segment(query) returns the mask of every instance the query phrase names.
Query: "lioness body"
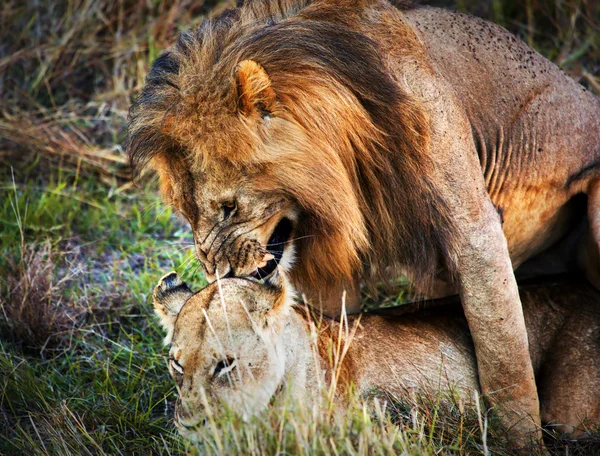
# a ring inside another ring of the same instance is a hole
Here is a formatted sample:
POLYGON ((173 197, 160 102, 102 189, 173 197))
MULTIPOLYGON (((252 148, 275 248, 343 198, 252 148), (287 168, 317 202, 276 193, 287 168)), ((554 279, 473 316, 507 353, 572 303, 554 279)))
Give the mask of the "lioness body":
MULTIPOLYGON (((460 393, 464 400, 470 403, 479 387, 474 350, 465 320, 457 306, 446 307, 434 315, 417 314, 397 316, 363 315, 351 318, 342 329, 333 321, 315 322, 305 309, 293 308, 292 297, 285 282, 261 284, 243 279, 225 279, 220 285, 214 284, 194 295, 159 286, 155 295, 155 307, 171 337, 171 356, 181 370, 180 376, 171 368, 178 382, 180 395, 176 412, 176 422, 184 435, 192 438, 207 413, 206 407, 218 408, 223 403, 244 416, 260 413, 280 391, 290 391, 301 403, 317 405, 332 379, 336 375, 336 393, 342 404, 351 384, 360 395, 369 394, 379 390, 403 397, 413 391, 441 394, 450 390, 460 393), (227 357, 230 370, 222 376, 214 371, 227 357)), ((532 360, 539 382, 543 422, 565 431, 578 434, 600 423, 600 294, 586 284, 564 282, 522 291, 522 298, 529 335, 532 360)), ((181 290, 182 284, 172 280, 176 286, 181 290)))
POLYGON ((360 280, 372 283, 406 273, 426 295, 459 293, 475 345, 483 393, 508 405, 507 426, 520 422, 514 436, 523 443, 539 426, 539 408, 524 321, 513 268, 558 241, 585 213, 572 213, 568 200, 578 192, 587 193, 591 230, 583 263, 591 280, 599 274, 597 246, 600 239, 600 195, 599 174, 600 102, 539 55, 499 27, 469 16, 378 0, 352 1, 250 0, 214 21, 206 21, 196 32, 182 35, 176 46, 156 60, 141 97, 132 110, 128 149, 135 165, 150 160, 159 173, 164 196, 191 221, 198 256, 210 281, 227 276, 267 275, 281 260, 298 290, 331 315, 339 313, 344 290, 348 309, 358 311, 360 280), (262 265, 266 250, 276 257, 262 265))
MULTIPOLYGON (((531 357, 538 385, 542 422, 564 431, 578 433, 600 425, 600 294, 587 284, 562 282, 521 290, 521 298, 528 332, 531 357)), ((464 317, 455 307, 434 315, 363 316, 347 356, 352 379, 364 393, 375 387, 401 395, 406 393, 406 388, 424 388, 430 392, 458 387, 472 396, 473 391, 480 392, 474 350, 464 317)))

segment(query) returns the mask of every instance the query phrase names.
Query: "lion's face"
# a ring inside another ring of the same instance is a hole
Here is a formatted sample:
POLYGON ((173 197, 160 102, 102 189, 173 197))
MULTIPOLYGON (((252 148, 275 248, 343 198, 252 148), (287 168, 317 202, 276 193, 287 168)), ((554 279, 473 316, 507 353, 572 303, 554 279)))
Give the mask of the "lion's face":
POLYGON ((210 164, 190 169, 173 177, 170 191, 166 192, 171 203, 189 222, 193 232, 197 257, 203 263, 207 280, 212 282, 218 278, 249 276, 263 278, 272 273, 279 263, 284 269, 290 266, 293 256, 292 234, 296 223, 298 210, 294 202, 282 192, 261 190, 261 179, 265 174, 260 168, 239 170, 213 159, 210 164))
POLYGON ((181 295, 173 294, 172 298, 164 291, 161 299, 155 299, 155 306, 165 329, 173 332, 169 356, 169 370, 178 387, 179 396, 175 411, 175 423, 183 436, 192 439, 196 438, 197 429, 205 424, 207 417, 224 406, 246 418, 265 409, 283 379, 285 363, 282 343, 280 339, 284 321, 291 305, 291 299, 279 274, 275 274, 264 284, 252 279, 226 279, 210 285, 189 299, 182 307, 168 301, 181 299, 181 295), (169 320, 164 314, 166 307, 179 313, 174 318, 174 328, 170 328, 169 320))
POLYGON ((236 72, 237 84, 227 84, 221 96, 217 88, 193 81, 184 83, 174 108, 178 112, 171 117, 169 112, 161 122, 161 128, 170 138, 171 146, 162 148, 154 160, 154 165, 160 176, 163 195, 189 222, 193 231, 197 256, 203 265, 207 279, 212 282, 218 278, 252 276, 262 279, 273 272, 278 263, 285 269, 292 263, 293 251, 291 239, 301 208, 289 187, 282 182, 281 173, 288 174, 281 164, 291 152, 297 150, 298 127, 283 115, 270 87, 269 77, 259 65, 252 61, 246 61, 239 64, 236 72), (230 96, 236 99, 232 109, 230 96))

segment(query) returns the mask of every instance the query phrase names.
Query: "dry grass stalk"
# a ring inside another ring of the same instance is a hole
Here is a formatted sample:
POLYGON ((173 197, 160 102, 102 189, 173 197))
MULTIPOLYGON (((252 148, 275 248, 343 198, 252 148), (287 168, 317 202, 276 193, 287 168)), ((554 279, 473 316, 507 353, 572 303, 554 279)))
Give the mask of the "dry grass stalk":
POLYGON ((157 2, 130 0, 111 0, 99 2, 91 0, 59 0, 50 2, 7 0, 0 9, 0 163, 31 162, 37 154, 50 161, 97 174, 113 175, 123 178, 129 177, 120 147, 126 123, 127 111, 133 95, 141 88, 149 64, 176 36, 180 24, 193 25, 199 22, 207 9, 203 1, 183 0, 165 0, 157 2))
POLYGON ((8 338, 31 350, 40 350, 42 354, 47 347, 55 347, 67 341, 73 330, 80 326, 83 321, 82 317, 87 313, 87 309, 70 301, 62 292, 63 285, 73 277, 73 272, 59 280, 55 280, 54 271, 53 253, 50 241, 39 244, 27 244, 22 250, 21 258, 17 261, 9 260, 12 267, 6 279, 6 288, 2 290, 0 301, 1 314, 4 321, 0 322, 0 328, 8 338))

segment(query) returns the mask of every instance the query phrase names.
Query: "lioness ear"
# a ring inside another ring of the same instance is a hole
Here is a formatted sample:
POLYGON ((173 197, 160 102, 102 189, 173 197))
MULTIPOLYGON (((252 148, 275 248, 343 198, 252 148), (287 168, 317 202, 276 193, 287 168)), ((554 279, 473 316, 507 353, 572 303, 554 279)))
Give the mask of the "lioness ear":
POLYGON ((259 115, 264 118, 269 117, 275 107, 276 95, 274 89, 272 88, 271 81, 267 73, 262 66, 252 60, 244 60, 238 64, 235 75, 238 94, 238 108, 242 114, 248 117, 259 115))
POLYGON ((153 296, 153 302, 156 314, 160 324, 167 333, 164 342, 165 346, 171 343, 176 319, 183 306, 186 302, 193 294, 187 286, 179 277, 176 272, 170 272, 161 278, 154 289, 153 296))

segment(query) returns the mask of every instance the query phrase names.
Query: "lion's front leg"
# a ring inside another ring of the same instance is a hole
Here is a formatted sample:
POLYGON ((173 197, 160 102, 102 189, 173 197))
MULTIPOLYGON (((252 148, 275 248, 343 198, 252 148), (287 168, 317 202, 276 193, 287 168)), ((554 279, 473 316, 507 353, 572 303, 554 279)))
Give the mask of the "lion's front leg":
POLYGON ((515 446, 525 446, 533 439, 541 442, 541 434, 538 397, 529 350, 527 335, 520 299, 506 240, 499 215, 488 193, 477 150, 474 143, 472 126, 459 100, 454 99, 452 88, 447 86, 445 80, 422 74, 420 78, 408 81, 431 116, 430 150, 435 152, 431 156, 435 163, 433 173, 441 193, 452 211, 454 237, 452 250, 456 258, 450 272, 461 298, 464 311, 474 343, 481 388, 487 398, 502 416, 502 420, 515 446))
POLYGON ((540 440, 541 436, 538 398, 534 374, 530 358, 526 328, 518 290, 505 238, 498 215, 491 201, 487 197, 482 206, 480 216, 469 221, 469 228, 461 234, 458 263, 458 284, 464 310, 475 346, 481 388, 486 397, 499 411, 502 421, 511 434, 512 441, 519 446, 526 445, 531 439, 540 440))
POLYGON ((578 256, 579 263, 589 281, 600 291, 600 179, 594 179, 588 186, 587 192, 588 196, 588 210, 587 210, 590 228, 589 232, 585 234, 580 242, 578 256))

